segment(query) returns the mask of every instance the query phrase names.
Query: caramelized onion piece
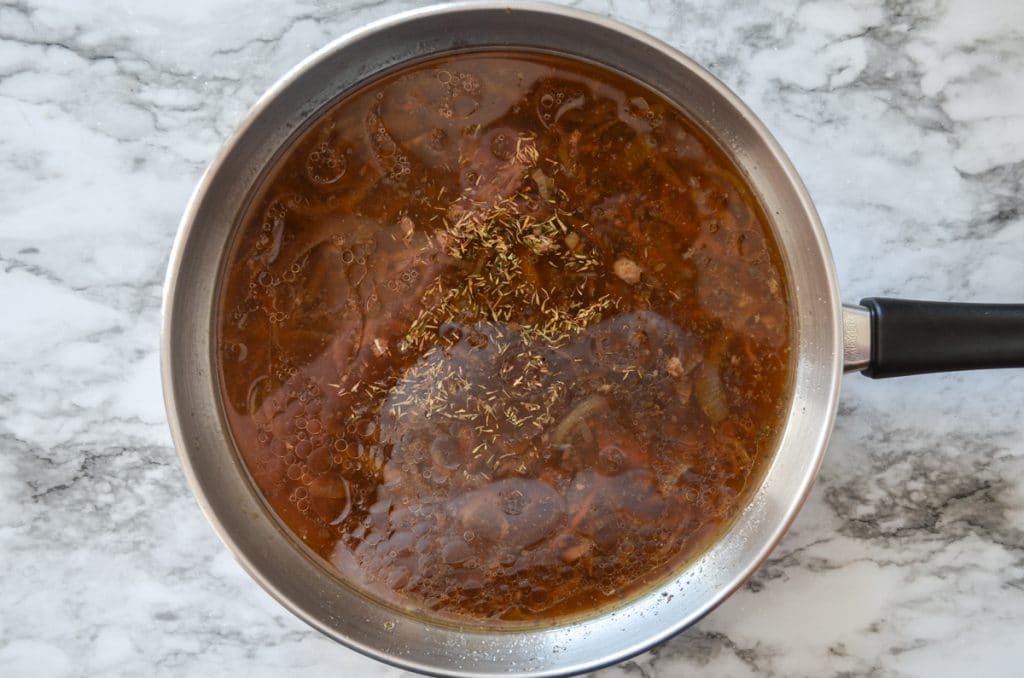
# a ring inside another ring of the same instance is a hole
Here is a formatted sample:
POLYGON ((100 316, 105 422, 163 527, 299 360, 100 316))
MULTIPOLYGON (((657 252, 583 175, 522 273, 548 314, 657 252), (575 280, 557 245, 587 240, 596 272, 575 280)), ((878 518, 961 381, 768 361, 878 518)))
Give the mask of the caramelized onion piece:
POLYGON ((607 401, 602 395, 594 394, 576 404, 554 430, 551 439, 554 444, 563 444, 575 428, 579 424, 592 414, 607 407, 607 401))
POLYGON ((717 424, 728 417, 729 411, 725 398, 724 390, 718 368, 709 362, 703 365, 698 375, 695 388, 697 398, 702 410, 709 419, 717 424))

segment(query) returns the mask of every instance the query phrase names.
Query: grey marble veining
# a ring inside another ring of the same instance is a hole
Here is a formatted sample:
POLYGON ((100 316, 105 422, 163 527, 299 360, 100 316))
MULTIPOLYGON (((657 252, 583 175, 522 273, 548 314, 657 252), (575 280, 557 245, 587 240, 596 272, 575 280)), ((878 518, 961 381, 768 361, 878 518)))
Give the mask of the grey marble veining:
MULTIPOLYGON (((355 3, 206 1, 70 2, 0 2, 0 676, 159 675, 404 675, 325 640, 285 612, 242 572, 209 529, 184 483, 167 433, 160 394, 157 349, 161 284, 171 240, 188 194, 217 147, 260 93, 300 58, 348 29, 419 3, 376 0, 355 3)), ((802 172, 826 224, 846 300, 875 295, 1024 302, 1024 6, 1016 0, 795 2, 587 0, 580 7, 619 18, 669 41, 703 63, 741 95, 772 129, 802 172)), ((847 376, 836 430, 817 485, 785 541, 745 587, 689 632, 600 676, 887 675, 1018 676, 1024 653, 1024 370, 880 381, 847 376)))

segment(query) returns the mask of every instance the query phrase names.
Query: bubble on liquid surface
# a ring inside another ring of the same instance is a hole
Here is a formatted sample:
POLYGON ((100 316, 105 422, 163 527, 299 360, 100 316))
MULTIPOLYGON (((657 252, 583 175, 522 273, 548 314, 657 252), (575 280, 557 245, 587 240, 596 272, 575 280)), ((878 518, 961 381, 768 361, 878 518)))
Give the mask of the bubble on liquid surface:
POLYGON ((499 128, 490 132, 489 148, 493 156, 499 160, 506 162, 512 159, 516 153, 516 147, 518 135, 515 131, 505 128, 499 128))
POLYGON ((526 500, 521 490, 515 489, 502 494, 501 497, 501 504, 502 510, 506 515, 517 516, 521 514, 526 500))
POLYGON ((325 142, 320 144, 311 151, 306 160, 305 169, 307 177, 315 186, 326 186, 336 183, 345 173, 347 166, 346 155, 337 153, 332 147, 325 142))
POLYGON ((442 92, 438 113, 443 119, 468 119, 480 108, 483 85, 479 77, 471 73, 465 72, 451 72, 442 70, 437 72, 436 77, 442 92))
POLYGON ((586 88, 577 83, 555 80, 549 80, 541 84, 538 90, 539 95, 535 100, 535 108, 537 116, 545 127, 549 127, 557 122, 568 112, 586 105, 588 98, 588 92, 586 88))

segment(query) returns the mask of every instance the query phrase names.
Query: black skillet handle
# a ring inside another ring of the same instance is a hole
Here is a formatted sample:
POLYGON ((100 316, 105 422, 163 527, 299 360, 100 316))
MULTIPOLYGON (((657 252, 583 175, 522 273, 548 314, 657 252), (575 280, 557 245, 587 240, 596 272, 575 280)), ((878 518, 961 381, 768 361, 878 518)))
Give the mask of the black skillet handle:
POLYGON ((874 379, 924 373, 975 369, 1024 367, 1024 304, 979 304, 936 302, 872 297, 861 300, 860 304, 869 310, 871 329, 870 362, 862 373, 874 379))

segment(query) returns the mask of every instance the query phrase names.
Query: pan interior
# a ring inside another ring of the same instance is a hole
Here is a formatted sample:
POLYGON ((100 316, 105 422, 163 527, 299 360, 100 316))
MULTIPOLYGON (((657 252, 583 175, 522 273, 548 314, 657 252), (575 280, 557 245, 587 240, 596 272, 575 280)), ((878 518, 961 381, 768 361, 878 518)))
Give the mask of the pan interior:
POLYGON ((204 177, 186 213, 174 251, 166 285, 163 360, 166 399, 174 437, 193 490, 220 535, 251 574, 282 603, 317 629, 362 652, 404 667, 456 675, 551 675, 595 668, 639 652, 696 621, 741 583, 772 548, 801 504, 820 461, 835 409, 840 370, 838 297, 827 247, 813 207, 788 160, 754 116, 723 86, 695 64, 649 37, 604 19, 569 10, 534 5, 500 6, 478 5, 422 10, 391 19, 339 40, 304 62, 261 100, 204 177), (437 625, 400 615, 345 588, 292 542, 266 511, 234 454, 218 401, 211 336, 216 308, 215 283, 236 222, 261 176, 290 137, 327 104, 368 77, 412 60, 469 48, 547 50, 553 45, 572 45, 562 53, 600 63, 646 83, 698 119, 740 167, 771 220, 788 275, 796 325, 792 402, 777 454, 749 505, 719 541, 676 577, 613 612, 568 626, 511 633, 437 625))

